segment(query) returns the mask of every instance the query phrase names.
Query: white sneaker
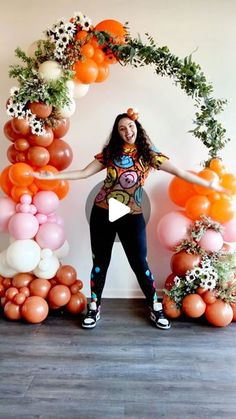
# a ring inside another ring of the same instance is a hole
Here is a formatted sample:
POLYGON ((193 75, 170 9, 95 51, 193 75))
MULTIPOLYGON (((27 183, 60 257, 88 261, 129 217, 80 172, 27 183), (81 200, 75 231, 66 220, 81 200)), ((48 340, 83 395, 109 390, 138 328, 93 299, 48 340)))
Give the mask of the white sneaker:
POLYGON ((154 323, 157 328, 164 329, 170 329, 171 325, 170 322, 165 316, 163 312, 163 310, 162 303, 156 302, 153 303, 153 308, 150 309, 150 320, 154 323))
POLYGON ((100 318, 100 307, 101 306, 97 307, 96 302, 93 302, 88 305, 88 307, 87 312, 84 319, 82 323, 82 327, 85 328, 93 328, 96 326, 97 322, 100 318))

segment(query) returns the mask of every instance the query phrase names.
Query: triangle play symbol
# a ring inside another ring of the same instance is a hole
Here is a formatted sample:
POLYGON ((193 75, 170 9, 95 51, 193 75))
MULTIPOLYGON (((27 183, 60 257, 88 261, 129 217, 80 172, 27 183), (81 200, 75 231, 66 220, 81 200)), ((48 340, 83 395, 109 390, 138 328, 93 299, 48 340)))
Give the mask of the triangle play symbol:
POLYGON ((112 222, 122 217, 130 212, 130 207, 127 206, 123 204, 119 201, 113 198, 110 198, 108 202, 109 206, 109 221, 112 222))

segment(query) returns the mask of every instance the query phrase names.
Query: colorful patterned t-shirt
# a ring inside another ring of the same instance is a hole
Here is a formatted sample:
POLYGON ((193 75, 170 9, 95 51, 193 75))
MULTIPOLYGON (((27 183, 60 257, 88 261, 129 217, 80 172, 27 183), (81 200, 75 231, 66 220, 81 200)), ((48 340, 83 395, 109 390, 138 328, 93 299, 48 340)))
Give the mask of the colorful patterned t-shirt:
MULTIPOLYGON (((142 157, 138 157, 137 149, 135 145, 124 145, 122 157, 109 160, 106 165, 107 169, 107 176, 101 189, 95 199, 95 204, 100 207, 108 209, 108 202, 110 198, 114 198, 126 205, 130 207, 130 213, 137 214, 142 212, 141 204, 143 187, 145 181, 150 171, 151 167, 155 169, 159 169, 161 164, 168 159, 168 157, 159 152, 155 147, 151 147, 151 162, 150 166, 144 162, 142 157)), ((105 166, 105 162, 103 152, 95 155, 96 159, 105 166)))

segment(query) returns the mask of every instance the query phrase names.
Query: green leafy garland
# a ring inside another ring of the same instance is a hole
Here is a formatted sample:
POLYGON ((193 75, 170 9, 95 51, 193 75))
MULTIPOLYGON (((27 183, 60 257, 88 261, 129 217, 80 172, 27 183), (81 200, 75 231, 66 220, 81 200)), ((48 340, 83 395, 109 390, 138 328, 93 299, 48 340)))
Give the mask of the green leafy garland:
MULTIPOLYGON (((46 82, 39 77, 38 68, 41 63, 47 60, 54 60, 55 45, 50 39, 39 41, 34 58, 27 56, 20 48, 16 48, 16 55, 26 65, 11 65, 9 75, 18 80, 20 89, 14 100, 23 103, 38 101, 42 101, 57 108, 68 104, 68 90, 65 82, 73 78, 73 64, 78 60, 84 59, 80 48, 94 36, 105 53, 111 52, 122 66, 129 65, 136 67, 153 65, 157 75, 171 78, 175 84, 185 91, 187 95, 192 97, 197 110, 194 122, 195 128, 189 131, 207 147, 209 154, 209 161, 205 161, 206 167, 212 158, 219 156, 219 151, 224 148, 229 139, 225 137, 226 130, 215 116, 222 112, 227 101, 222 99, 215 99, 211 96, 213 92, 212 85, 206 81, 206 78, 199 65, 194 62, 191 55, 181 59, 170 52, 168 46, 158 47, 152 37, 145 33, 148 42, 144 44, 140 38, 132 38, 127 35, 125 44, 117 44, 110 33, 96 31, 91 27, 84 39, 79 41, 73 40, 71 44, 59 62, 63 70, 63 77, 56 81, 46 82)), ((128 34, 127 22, 126 29, 128 34)))

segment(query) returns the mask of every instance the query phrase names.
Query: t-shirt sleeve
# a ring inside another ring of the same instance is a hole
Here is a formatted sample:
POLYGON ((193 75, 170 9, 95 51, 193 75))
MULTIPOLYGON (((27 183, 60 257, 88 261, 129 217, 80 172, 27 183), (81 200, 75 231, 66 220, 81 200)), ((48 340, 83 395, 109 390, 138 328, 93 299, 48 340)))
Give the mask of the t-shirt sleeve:
POLYGON ((160 152, 155 146, 151 146, 150 148, 151 156, 151 167, 153 167, 155 169, 159 170, 161 165, 164 161, 169 160, 169 157, 168 157, 160 152))
POLYGON ((99 161, 99 162, 105 166, 105 164, 104 153, 103 152, 96 154, 94 157, 95 159, 99 161))

